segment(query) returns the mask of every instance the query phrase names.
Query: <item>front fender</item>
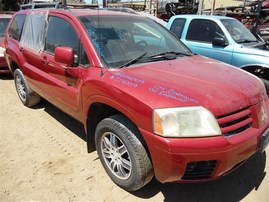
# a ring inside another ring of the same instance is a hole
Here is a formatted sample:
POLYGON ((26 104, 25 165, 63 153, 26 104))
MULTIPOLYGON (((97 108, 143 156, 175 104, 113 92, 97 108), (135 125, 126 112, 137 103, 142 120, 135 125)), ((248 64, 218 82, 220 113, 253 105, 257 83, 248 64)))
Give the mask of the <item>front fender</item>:
MULTIPOLYGON (((122 97, 125 97, 124 102, 123 100, 119 100, 113 97, 109 97, 104 95, 93 95, 84 100, 83 108, 84 124, 85 128, 87 125, 87 118, 89 115, 89 110, 93 104, 97 103, 104 104, 116 110, 124 115, 132 121, 138 128, 142 128, 146 130, 152 130, 152 109, 142 102, 130 96, 128 98, 128 94, 122 97)), ((84 129, 87 131, 87 128, 84 129)))

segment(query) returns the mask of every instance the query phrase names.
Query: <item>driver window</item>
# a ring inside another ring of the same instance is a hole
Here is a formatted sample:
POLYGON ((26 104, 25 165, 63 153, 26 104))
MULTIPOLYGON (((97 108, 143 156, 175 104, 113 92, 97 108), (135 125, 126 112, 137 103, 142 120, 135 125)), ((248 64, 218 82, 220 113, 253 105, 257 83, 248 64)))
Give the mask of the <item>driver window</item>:
POLYGON ((190 25, 188 30, 186 39, 192 41, 197 41, 207 43, 212 43, 213 39, 216 37, 224 37, 224 34, 220 28, 215 22, 208 20, 198 19, 194 19, 190 24, 190 25))
POLYGON ((49 53, 54 54, 54 51, 56 47, 61 46, 70 47, 74 49, 74 54, 78 56, 79 44, 79 39, 73 27, 69 22, 64 19, 58 17, 50 16, 48 25, 47 36, 45 44, 45 51, 49 53))

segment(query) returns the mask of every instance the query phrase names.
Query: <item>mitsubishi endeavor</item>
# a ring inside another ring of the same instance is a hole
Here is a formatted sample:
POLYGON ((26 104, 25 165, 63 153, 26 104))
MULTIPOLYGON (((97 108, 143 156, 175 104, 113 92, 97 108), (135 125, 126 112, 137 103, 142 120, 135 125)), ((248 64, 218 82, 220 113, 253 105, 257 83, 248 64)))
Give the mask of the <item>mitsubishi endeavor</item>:
POLYGON ((223 63, 194 54, 174 35, 153 20, 137 15, 103 10, 55 9, 33 9, 18 11, 13 17, 8 27, 5 44, 6 48, 5 56, 10 69, 14 76, 15 85, 19 98, 24 105, 30 107, 39 103, 41 96, 83 124, 87 135, 87 145, 93 140, 102 164, 107 173, 114 182, 125 190, 133 191, 142 188, 154 177, 162 183, 173 182, 201 182, 215 179, 230 172, 247 160, 250 156, 259 151, 263 152, 268 143, 269 135, 269 104, 264 85, 257 77, 223 63))

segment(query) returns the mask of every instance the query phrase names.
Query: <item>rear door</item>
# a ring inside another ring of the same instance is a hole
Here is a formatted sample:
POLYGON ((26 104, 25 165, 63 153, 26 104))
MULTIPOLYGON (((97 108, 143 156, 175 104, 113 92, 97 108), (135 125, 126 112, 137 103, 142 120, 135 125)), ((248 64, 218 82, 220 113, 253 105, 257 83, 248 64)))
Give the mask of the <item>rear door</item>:
POLYGON ((21 52, 19 49, 19 43, 21 36, 22 31, 26 16, 26 14, 19 14, 15 15, 8 30, 8 32, 6 36, 6 46, 7 44, 6 51, 7 62, 12 60, 20 67, 22 66, 21 62, 22 62, 23 58, 22 60, 21 52))

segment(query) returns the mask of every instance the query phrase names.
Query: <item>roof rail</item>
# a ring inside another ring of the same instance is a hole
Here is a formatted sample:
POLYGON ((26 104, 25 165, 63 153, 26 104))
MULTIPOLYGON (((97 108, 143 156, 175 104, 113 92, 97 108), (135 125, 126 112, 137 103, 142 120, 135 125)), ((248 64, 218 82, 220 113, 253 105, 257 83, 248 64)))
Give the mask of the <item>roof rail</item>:
POLYGON ((20 8, 21 10, 30 9, 45 8, 54 8, 56 9, 64 7, 62 3, 60 2, 51 2, 47 3, 32 3, 21 5, 20 8))

